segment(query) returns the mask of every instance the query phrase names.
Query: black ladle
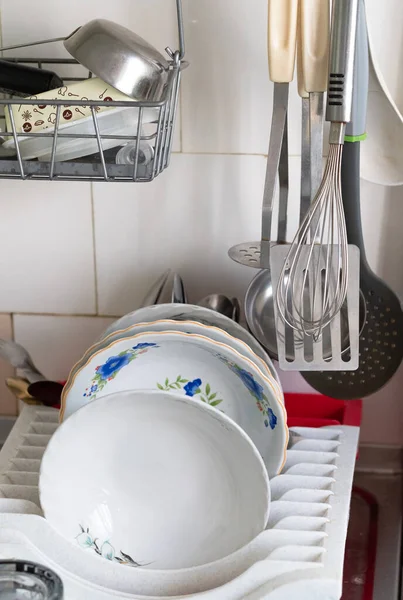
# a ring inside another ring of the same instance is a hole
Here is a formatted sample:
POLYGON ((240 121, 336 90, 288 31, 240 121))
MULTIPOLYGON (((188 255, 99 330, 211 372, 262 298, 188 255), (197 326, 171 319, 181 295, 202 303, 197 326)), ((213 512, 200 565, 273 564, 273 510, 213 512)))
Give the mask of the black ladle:
POLYGON ((343 203, 346 221, 348 243, 356 245, 360 251, 360 287, 365 299, 367 313, 365 323, 359 339, 359 368, 355 371, 327 372, 302 372, 303 378, 319 392, 331 397, 344 400, 363 398, 379 390, 390 380, 400 365, 403 357, 403 314, 400 302, 397 296, 388 285, 372 272, 366 258, 362 230, 360 207, 360 138, 365 130, 365 118, 361 130, 360 118, 355 118, 355 110, 365 116, 368 85, 368 48, 365 15, 362 1, 360 5, 357 40, 363 35, 365 44, 357 42, 355 63, 358 74, 354 79, 356 105, 353 101, 353 115, 352 122, 347 130, 351 137, 344 144, 341 175, 343 203))

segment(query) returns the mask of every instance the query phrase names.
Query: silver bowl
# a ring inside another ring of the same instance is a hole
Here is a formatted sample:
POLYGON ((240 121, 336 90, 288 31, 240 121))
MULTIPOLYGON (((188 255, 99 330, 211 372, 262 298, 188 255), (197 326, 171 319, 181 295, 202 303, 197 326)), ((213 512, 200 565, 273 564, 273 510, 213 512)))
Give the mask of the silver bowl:
POLYGON ((87 23, 75 31, 64 40, 65 47, 71 55, 94 74, 123 93, 139 101, 156 101, 160 100, 168 75, 168 62, 156 49, 138 35, 126 28, 111 21, 102 19, 96 19, 87 23))

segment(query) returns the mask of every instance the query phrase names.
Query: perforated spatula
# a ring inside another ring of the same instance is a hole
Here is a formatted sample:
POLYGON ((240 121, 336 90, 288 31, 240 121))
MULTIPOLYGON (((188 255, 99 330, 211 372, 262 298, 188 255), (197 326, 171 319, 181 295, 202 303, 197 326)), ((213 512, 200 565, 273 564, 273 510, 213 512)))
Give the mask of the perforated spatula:
POLYGON ((364 325, 359 338, 359 365, 357 370, 351 372, 342 369, 336 373, 316 372, 304 372, 303 376, 316 390, 325 395, 344 400, 362 398, 374 393, 387 383, 400 365, 403 357, 403 314, 399 299, 389 286, 373 273, 366 259, 362 230, 360 207, 360 141, 365 139, 365 123, 368 81, 368 49, 364 2, 360 1, 357 39, 363 39, 362 43, 357 45, 352 120, 347 129, 342 166, 342 180, 343 202, 346 219, 348 242, 357 246, 360 250, 360 288, 365 300, 364 325))

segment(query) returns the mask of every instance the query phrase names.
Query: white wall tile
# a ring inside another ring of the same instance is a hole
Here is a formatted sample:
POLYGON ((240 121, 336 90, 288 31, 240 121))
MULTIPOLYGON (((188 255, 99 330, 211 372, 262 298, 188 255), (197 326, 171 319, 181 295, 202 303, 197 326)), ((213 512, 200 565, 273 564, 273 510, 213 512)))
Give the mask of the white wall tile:
POLYGON ((71 368, 81 357, 87 348, 92 345, 104 330, 112 323, 114 319, 95 317, 73 317, 26 315, 14 315, 14 336, 16 341, 24 346, 31 355, 35 364, 41 372, 51 380, 61 380, 66 379, 71 368))
MULTIPOLYGON (((6 361, 0 358, 0 416, 11 415, 13 416, 17 414, 17 400, 13 394, 8 389, 5 383, 6 378, 15 376, 14 368, 6 361)), ((0 338, 5 339, 12 339, 12 326, 11 315, 1 314, 0 317, 0 338)))
POLYGON ((403 377, 403 364, 395 375, 386 386, 376 393, 363 400, 363 415, 360 439, 364 442, 395 445, 403 445, 403 404, 402 399, 403 377))
MULTIPOLYGON (((142 299, 144 291, 161 272, 170 267, 179 271, 183 278, 192 302, 210 293, 217 292, 243 297, 249 283, 257 272, 253 269, 236 264, 226 255, 230 246, 244 241, 260 239, 261 208, 266 160, 262 157, 243 156, 177 155, 173 157, 170 169, 150 184, 143 186, 124 185, 119 188, 119 196, 112 195, 109 184, 94 184, 95 229, 99 308, 101 314, 120 314, 134 309, 142 299)), ((291 181, 298 183, 298 163, 295 159, 291 161, 292 168, 291 181)), ((294 184, 290 202, 295 202, 295 195, 298 191, 294 184)))
POLYGON ((0 297, 0 311, 9 312, 95 313, 95 294, 90 185, 86 183, 42 182, 0 180, 0 279, 2 283, 0 297))
MULTIPOLYGON (((103 18, 112 20, 129 28, 155 46, 165 56, 165 49, 168 45, 174 50, 178 49, 178 41, 175 0, 118 0, 110 2, 95 0, 69 0, 68 5, 57 0, 45 0, 34 4, 29 0, 0 0, 3 46, 65 36, 81 25, 95 18, 103 18)), ((71 57, 64 49, 63 44, 59 42, 42 46, 30 47, 6 53, 9 56, 71 57)), ((173 142, 173 151, 180 151, 180 119, 178 119, 173 142)), ((66 68, 60 66, 55 69, 63 76, 66 72, 66 68)))
MULTIPOLYGON (((185 28, 187 47, 187 57, 191 64, 190 68, 183 78, 182 104, 183 116, 183 152, 237 153, 267 153, 272 107, 272 85, 269 81, 267 50, 267 3, 260 0, 184 0, 185 28)), ((294 83, 290 90, 290 109, 289 122, 291 155, 300 154, 300 101, 294 83)))
MULTIPOLYGON (((162 51, 169 45, 175 50, 178 44, 177 37, 175 0, 117 0, 113 2, 94 0, 69 0, 68 5, 58 0, 44 0, 34 4, 29 0, 1 0, 3 41, 5 45, 9 45, 66 36, 78 27, 95 18, 103 18, 115 21, 131 29, 162 51)), ((19 56, 32 56, 32 52, 42 56, 51 56, 55 51, 59 57, 63 47, 61 42, 50 46, 23 49, 19 50, 19 56)))

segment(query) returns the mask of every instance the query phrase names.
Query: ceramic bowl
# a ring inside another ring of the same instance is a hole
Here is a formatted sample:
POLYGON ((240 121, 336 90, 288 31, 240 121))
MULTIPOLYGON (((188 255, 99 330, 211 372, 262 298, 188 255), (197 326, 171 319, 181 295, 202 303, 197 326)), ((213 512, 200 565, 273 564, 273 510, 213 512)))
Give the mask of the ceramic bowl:
POLYGON ((41 466, 39 487, 41 503, 46 518, 60 534, 88 552, 123 565, 153 569, 177 569, 195 567, 224 557, 247 544, 266 527, 269 508, 269 482, 263 462, 256 448, 244 431, 225 415, 206 405, 186 397, 159 391, 128 391, 99 399, 78 411, 57 430, 46 449, 41 466))
MULTIPOLYGON (((138 333, 160 331, 168 330, 188 333, 192 333, 204 335, 215 341, 227 344, 244 356, 248 358, 254 362, 262 372, 270 378, 273 378, 270 368, 264 360, 253 352, 247 344, 238 338, 232 336, 222 329, 217 327, 208 326, 195 321, 177 321, 170 319, 163 319, 155 322, 140 323, 132 326, 124 330, 119 330, 108 335, 88 349, 83 356, 72 369, 71 376, 73 376, 87 361, 96 352, 106 347, 111 343, 124 338, 129 337, 138 333)), ((284 404, 284 398, 281 386, 275 379, 273 382, 277 390, 279 400, 284 404)))
POLYGON ((255 354, 261 358, 268 366, 273 376, 281 387, 280 381, 272 362, 268 355, 256 339, 244 328, 236 322, 217 312, 209 309, 190 304, 169 303, 150 306, 138 309, 125 315, 110 325, 101 336, 99 340, 116 331, 126 329, 131 326, 139 323, 152 322, 163 319, 172 319, 178 321, 192 320, 210 326, 214 326, 220 328, 232 336, 241 340, 247 344, 255 354))
POLYGON ((134 389, 149 389, 180 393, 184 396, 193 397, 223 412, 241 426, 254 442, 265 462, 270 477, 277 474, 281 469, 284 462, 288 436, 285 407, 278 399, 273 380, 265 376, 252 361, 227 345, 197 334, 163 331, 138 334, 113 342, 90 357, 86 364, 67 381, 62 394, 61 421, 86 404, 107 394, 134 389))

